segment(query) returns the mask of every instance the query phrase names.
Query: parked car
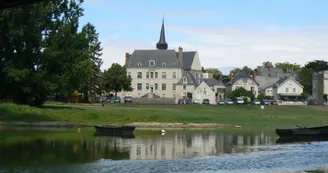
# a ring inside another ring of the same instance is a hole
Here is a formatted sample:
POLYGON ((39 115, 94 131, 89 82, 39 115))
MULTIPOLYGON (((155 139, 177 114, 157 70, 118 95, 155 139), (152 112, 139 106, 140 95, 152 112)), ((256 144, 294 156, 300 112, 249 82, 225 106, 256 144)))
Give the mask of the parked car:
POLYGON ((272 100, 271 103, 273 105, 278 105, 278 101, 276 100, 272 100))
POLYGON ((192 99, 191 98, 187 98, 186 100, 186 104, 192 104, 192 99))
POLYGON ((132 97, 131 96, 127 96, 124 98, 124 102, 127 103, 132 103, 132 97))
POLYGON ((264 99, 263 98, 262 103, 265 105, 269 105, 270 102, 268 100, 264 99))
POLYGON ((255 105, 260 105, 262 103, 257 99, 256 99, 251 103, 255 105))
POLYGON ((193 104, 200 104, 200 101, 198 99, 194 99, 193 102, 193 104))
POLYGON ((243 98, 237 98, 236 100, 236 104, 244 104, 244 102, 243 98))
POLYGON ((207 98, 203 99, 202 105, 203 104, 210 104, 210 103, 209 99, 205 99, 207 98))
POLYGON ((113 103, 121 103, 121 101, 120 97, 116 96, 117 97, 114 97, 113 103))
POLYGON ((218 100, 217 104, 220 105, 225 105, 225 104, 224 100, 218 100))
POLYGON ((178 100, 178 104, 185 104, 185 100, 181 98, 179 99, 178 100))
POLYGON ((233 100, 231 99, 227 99, 226 102, 226 104, 231 105, 233 105, 233 100))

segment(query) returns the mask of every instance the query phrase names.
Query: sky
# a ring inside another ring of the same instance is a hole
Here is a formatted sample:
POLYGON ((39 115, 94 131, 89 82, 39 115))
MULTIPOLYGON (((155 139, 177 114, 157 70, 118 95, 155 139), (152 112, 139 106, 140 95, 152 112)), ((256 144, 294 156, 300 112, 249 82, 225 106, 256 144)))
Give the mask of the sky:
POLYGON ((230 68, 248 66, 254 68, 266 61, 270 61, 274 63, 286 61, 303 65, 311 60, 328 60, 328 15, 327 10, 328 0, 247 0, 197 0, 163 0, 159 1, 141 0, 85 0, 82 6, 84 10, 84 15, 80 20, 81 26, 89 22, 95 26, 99 34, 99 38, 102 43, 103 49, 102 58, 104 62, 101 69, 107 69, 114 63, 124 64, 125 52, 132 53, 136 49, 155 49, 159 38, 162 20, 164 16, 166 40, 169 49, 178 50, 179 45, 186 51, 198 51, 201 63, 206 68, 219 68, 226 74, 230 68))

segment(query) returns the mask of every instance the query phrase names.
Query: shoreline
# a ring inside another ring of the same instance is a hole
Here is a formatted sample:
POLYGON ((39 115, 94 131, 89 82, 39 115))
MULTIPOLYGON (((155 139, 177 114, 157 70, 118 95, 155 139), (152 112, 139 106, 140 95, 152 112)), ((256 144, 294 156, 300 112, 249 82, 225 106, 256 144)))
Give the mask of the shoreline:
MULTIPOLYGON (((126 124, 128 126, 132 126, 146 128, 163 128, 161 127, 170 128, 225 128, 234 127, 239 128, 242 126, 236 125, 219 124, 215 123, 168 123, 148 122, 150 123, 142 122, 136 122, 132 123, 126 124)), ((93 125, 82 124, 78 124, 70 122, 53 121, 33 122, 26 122, 22 121, 16 122, 8 122, 0 121, 0 125, 11 126, 16 126, 45 127, 56 127, 60 128, 60 127, 64 128, 83 127, 93 127, 93 125)))

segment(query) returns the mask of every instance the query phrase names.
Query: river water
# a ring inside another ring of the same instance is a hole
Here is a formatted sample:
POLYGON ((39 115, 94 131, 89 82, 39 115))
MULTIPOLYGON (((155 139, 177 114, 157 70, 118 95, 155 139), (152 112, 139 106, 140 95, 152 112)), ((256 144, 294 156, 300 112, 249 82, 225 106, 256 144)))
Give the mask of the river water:
POLYGON ((5 172, 43 172, 92 173, 113 172, 117 173, 136 172, 236 172, 305 172, 317 170, 327 170, 328 164, 328 141, 308 142, 278 143, 274 130, 246 129, 228 129, 220 130, 199 129, 195 130, 169 129, 162 135, 159 129, 137 129, 134 136, 124 137, 104 137, 94 136, 94 129, 54 129, 46 128, 42 129, 22 128, 13 128, 1 127, 0 132, 0 173, 5 172))

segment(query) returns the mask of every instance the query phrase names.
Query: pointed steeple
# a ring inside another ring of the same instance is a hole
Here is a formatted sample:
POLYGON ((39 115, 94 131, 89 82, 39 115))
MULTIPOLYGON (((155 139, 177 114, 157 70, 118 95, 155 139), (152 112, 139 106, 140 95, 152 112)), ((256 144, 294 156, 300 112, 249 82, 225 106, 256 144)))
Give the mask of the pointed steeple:
POLYGON ((168 45, 165 40, 165 34, 164 23, 164 19, 163 17, 162 23, 160 37, 159 41, 156 45, 157 49, 160 49, 167 50, 168 46, 168 45))

